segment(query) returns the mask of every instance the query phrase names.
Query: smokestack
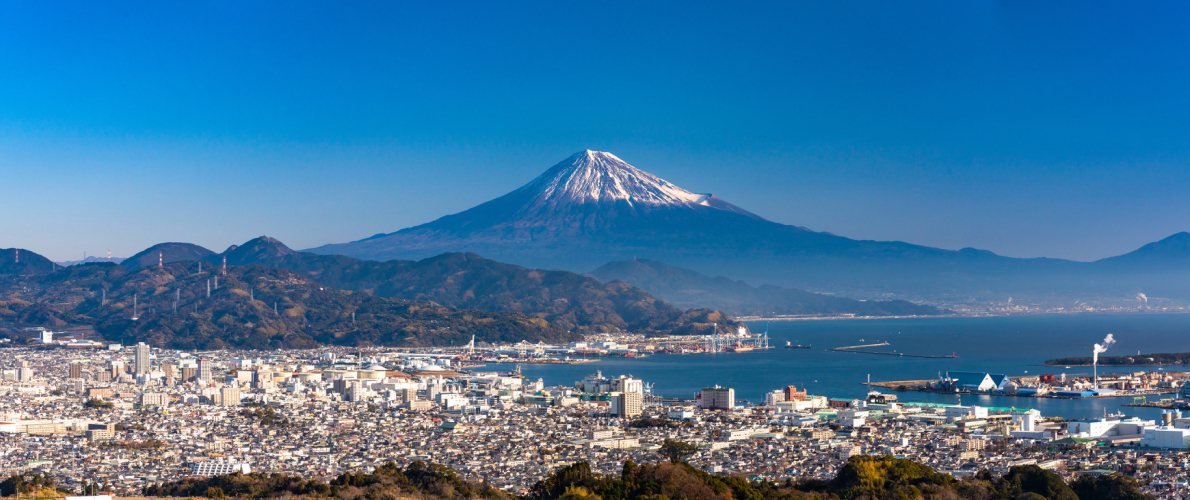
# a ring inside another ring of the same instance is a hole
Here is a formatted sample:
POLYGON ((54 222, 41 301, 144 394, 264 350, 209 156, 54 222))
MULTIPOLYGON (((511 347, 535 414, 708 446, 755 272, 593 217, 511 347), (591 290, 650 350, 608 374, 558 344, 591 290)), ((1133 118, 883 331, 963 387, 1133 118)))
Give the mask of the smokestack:
POLYGON ((226 277, 226 265, 227 267, 226 260, 226 256, 223 256, 222 263, 222 275, 226 277))
POLYGON ((159 269, 162 269, 163 267, 163 252, 160 252, 159 250, 159 269))
POLYGON ((107 251, 107 260, 110 264, 111 260, 111 251, 109 248, 107 251))
POLYGON ((1094 388, 1098 390, 1097 363, 1099 354, 1107 351, 1115 342, 1113 334, 1109 333, 1103 341, 1103 344, 1094 344, 1093 353, 1093 366, 1094 388))

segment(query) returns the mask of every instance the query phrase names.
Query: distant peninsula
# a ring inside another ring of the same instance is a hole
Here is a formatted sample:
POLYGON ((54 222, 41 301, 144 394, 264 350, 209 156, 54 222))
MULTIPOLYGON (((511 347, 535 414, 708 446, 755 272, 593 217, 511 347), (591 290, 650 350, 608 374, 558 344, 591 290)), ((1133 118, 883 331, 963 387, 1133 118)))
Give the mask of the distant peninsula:
MULTIPOLYGON (((1161 365, 1190 364, 1190 353, 1153 353, 1124 356, 1100 356, 1098 362, 1099 366, 1161 365)), ((1093 361, 1091 356, 1084 357, 1073 357, 1050 359, 1045 361, 1045 365, 1062 366, 1091 366, 1093 361)))

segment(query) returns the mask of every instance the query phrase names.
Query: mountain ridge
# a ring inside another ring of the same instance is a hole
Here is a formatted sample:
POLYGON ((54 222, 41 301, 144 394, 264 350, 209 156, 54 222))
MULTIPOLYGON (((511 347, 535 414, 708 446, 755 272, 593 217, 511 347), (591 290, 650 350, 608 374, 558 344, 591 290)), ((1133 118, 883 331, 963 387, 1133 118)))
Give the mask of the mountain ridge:
POLYGON ((711 308, 722 310, 735 316, 834 316, 851 314, 858 316, 934 316, 948 314, 952 312, 927 305, 921 305, 901 300, 883 301, 861 301, 813 293, 803 290, 789 289, 767 284, 757 287, 721 276, 711 277, 693 271, 646 259, 608 263, 588 273, 603 281, 620 280, 638 287, 676 306, 711 308))
POLYGON ((630 165, 608 153, 584 151, 567 158, 520 188, 467 210, 412 227, 347 243, 326 245, 306 250, 317 254, 338 254, 373 260, 405 259, 417 260, 448 252, 473 252, 498 261, 529 267, 584 272, 610 262, 645 258, 715 276, 805 290, 824 291, 860 298, 892 298, 937 302, 1002 301, 1010 296, 1060 303, 1091 298, 1131 299, 1139 290, 1190 302, 1190 249, 1171 244, 1168 255, 1159 259, 1147 251, 1133 256, 1137 261, 1161 261, 1149 264, 1113 261, 1086 263, 1054 258, 1016 259, 973 248, 949 250, 896 241, 858 240, 770 221, 727 202, 680 188, 630 165), (1176 276, 1159 276, 1151 270, 1156 265, 1176 270, 1176 276))
POLYGON ((451 307, 499 312, 516 312, 540 318, 565 329, 587 332, 631 331, 641 333, 693 334, 712 330, 711 322, 726 328, 739 327, 738 323, 718 311, 680 310, 629 284, 602 283, 596 279, 567 271, 531 269, 495 261, 470 253, 448 253, 417 261, 370 261, 335 255, 320 255, 293 251, 274 238, 261 236, 221 254, 206 258, 213 263, 226 256, 229 265, 261 265, 292 270, 332 287, 365 292, 387 298, 407 300, 428 300, 451 307))

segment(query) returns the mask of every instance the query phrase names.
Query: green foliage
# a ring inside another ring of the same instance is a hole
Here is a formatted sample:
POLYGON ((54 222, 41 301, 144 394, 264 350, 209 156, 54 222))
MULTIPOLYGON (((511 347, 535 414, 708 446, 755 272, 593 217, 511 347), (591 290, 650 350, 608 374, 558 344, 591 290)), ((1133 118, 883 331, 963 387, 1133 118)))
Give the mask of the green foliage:
POLYGON ((1152 500, 1152 496, 1140 495, 1136 481, 1120 476, 1083 477, 1068 486, 1058 475, 1035 466, 1014 467, 1004 477, 996 478, 985 470, 975 476, 959 480, 910 460, 887 457, 856 456, 850 459, 831 481, 807 480, 800 482, 788 480, 781 484, 765 481, 753 482, 740 477, 710 475, 682 462, 667 462, 651 465, 639 465, 627 460, 619 477, 593 475, 588 464, 582 462, 560 469, 537 483, 531 490, 530 500, 576 499, 597 496, 602 500, 668 499, 745 500, 858 500, 935 498, 944 499, 999 500, 1152 500))
POLYGON ((889 495, 899 496, 904 493, 913 498, 912 488, 927 485, 950 486, 954 480, 952 476, 935 472, 932 468, 908 459, 899 459, 888 456, 853 456, 839 471, 836 476, 830 483, 829 489, 843 498, 855 498, 863 496, 882 497, 889 495))
POLYGON ((84 407, 91 408, 114 408, 114 403, 105 401, 101 399, 97 398, 91 398, 84 403, 84 407))
POLYGON ((441 500, 459 500, 477 498, 496 500, 514 500, 506 493, 486 484, 466 482, 454 470, 446 466, 415 461, 403 469, 391 463, 378 467, 371 473, 344 473, 328 484, 315 479, 307 480, 297 477, 274 473, 235 474, 205 478, 189 478, 161 485, 148 486, 144 491, 144 496, 205 496, 209 498, 237 497, 256 498, 299 496, 325 497, 345 499, 370 498, 396 498, 410 496, 441 500))
POLYGON ((1113 474, 1095 476, 1083 475, 1069 485, 1080 500, 1153 500, 1155 496, 1142 493, 1138 490, 1140 483, 1131 477, 1113 474))
POLYGON ((361 260, 339 255, 318 255, 293 251, 272 238, 257 238, 229 253, 229 262, 238 265, 254 264, 290 270, 315 279, 325 285, 345 290, 366 291, 379 297, 415 301, 429 301, 448 307, 499 312, 515 312, 538 318, 565 331, 598 332, 621 330, 645 333, 708 333, 716 321, 724 329, 737 324, 721 312, 708 310, 683 311, 621 280, 604 283, 595 278, 567 271, 532 269, 490 260, 473 253, 446 253, 419 261, 391 260, 383 262, 361 260))
MULTIPOLYGON (((1098 365, 1117 366, 1159 364, 1190 364, 1190 353, 1154 353, 1150 354, 1141 354, 1134 356, 1099 356, 1098 365)), ((1051 365, 1092 365, 1092 357, 1067 357, 1047 360, 1044 364, 1051 365)))
POLYGON ((666 438, 657 452, 673 461, 679 461, 684 457, 692 454, 697 451, 697 446, 683 441, 673 440, 666 438))
POLYGON ((10 476, 0 483, 0 496, 11 496, 33 492, 41 488, 53 488, 56 483, 53 477, 48 474, 24 473, 20 474, 15 474, 10 476))
POLYGON ((1079 496, 1071 489, 1059 475, 1041 468, 1035 465, 1013 467, 999 482, 998 489, 1002 491, 1002 495, 1016 497, 1025 493, 1033 493, 1051 500, 1079 500, 1079 496))
POLYGON ((275 411, 272 407, 258 408, 253 409, 250 408, 241 410, 240 415, 260 420, 260 425, 268 427, 292 427, 291 422, 286 418, 278 418, 275 411))
POLYGON ((131 272, 118 265, 79 265, 48 274, 16 277, 0 275, 0 298, 6 309, 29 323, 56 325, 68 323, 92 324, 107 339, 128 344, 143 341, 155 346, 188 350, 236 347, 257 349, 310 348, 325 344, 356 346, 383 345, 419 346, 465 344, 474 333, 478 341, 494 342, 535 341, 563 342, 581 339, 579 332, 569 332, 539 318, 515 312, 498 313, 455 309, 432 303, 390 299, 328 288, 294 272, 257 266, 229 267, 227 276, 219 275, 211 265, 198 274, 196 262, 178 262, 131 272), (73 303, 66 311, 44 308, 59 303, 73 303), (132 320, 134 294, 137 302, 137 320, 132 320), (28 317, 34 310, 46 309, 41 316, 28 317), (207 282, 212 284, 211 296, 207 298, 207 282))

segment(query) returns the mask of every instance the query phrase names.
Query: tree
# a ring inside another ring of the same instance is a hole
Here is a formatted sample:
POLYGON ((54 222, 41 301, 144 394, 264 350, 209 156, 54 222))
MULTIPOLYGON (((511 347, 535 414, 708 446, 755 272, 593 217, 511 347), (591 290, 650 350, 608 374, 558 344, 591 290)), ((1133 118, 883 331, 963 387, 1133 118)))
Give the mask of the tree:
POLYGON ((1083 475, 1070 484, 1071 489, 1076 493, 1081 500, 1153 500, 1153 496, 1137 491, 1141 483, 1130 477, 1113 474, 1108 474, 1096 477, 1089 475, 1083 475))
POLYGON ((207 488, 205 496, 208 498, 217 499, 222 499, 226 496, 221 488, 212 486, 207 488))
POLYGON ((678 462, 684 457, 692 454, 697 451, 697 446, 686 442, 668 439, 665 439, 661 447, 659 448, 658 453, 668 458, 674 462, 678 462))

